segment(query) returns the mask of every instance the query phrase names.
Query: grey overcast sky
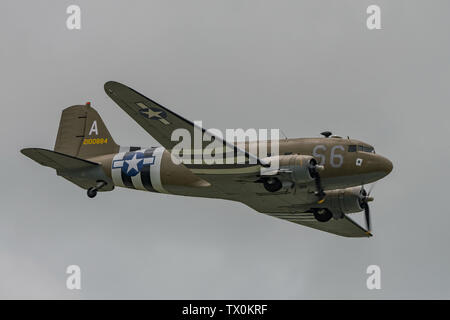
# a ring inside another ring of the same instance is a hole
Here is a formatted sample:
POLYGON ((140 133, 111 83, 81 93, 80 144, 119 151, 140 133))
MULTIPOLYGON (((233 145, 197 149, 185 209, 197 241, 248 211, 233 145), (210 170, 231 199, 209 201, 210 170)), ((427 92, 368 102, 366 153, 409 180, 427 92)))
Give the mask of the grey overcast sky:
POLYGON ((450 216, 447 203, 450 153, 449 133, 450 35, 450 1, 315 0, 301 1, 224 0, 160 1, 35 1, 5 0, 0 2, 0 31, 2 46, 0 57, 2 181, 0 185, 0 298, 178 298, 290 298, 366 298, 450 298, 450 216), (121 81, 192 120, 202 120, 205 126, 219 128, 280 128, 290 137, 318 136, 325 129, 374 144, 377 152, 393 160, 394 172, 376 184, 372 206, 374 235, 371 239, 346 239, 259 214, 239 203, 147 193, 118 189, 89 200, 84 191, 18 153, 24 147, 53 148, 62 108, 90 101, 102 117, 116 141, 122 145, 154 146, 158 143, 125 114, 102 90, 107 80, 121 81), (82 291, 68 291, 65 286, 67 265, 78 264, 82 271, 82 291), (372 3, 381 6, 382 30, 369 31, 366 27, 366 7, 372 3), (81 31, 69 31, 66 27, 66 7, 72 3, 81 6, 81 31), (366 268, 373 263, 381 267, 382 290, 366 289, 366 268))

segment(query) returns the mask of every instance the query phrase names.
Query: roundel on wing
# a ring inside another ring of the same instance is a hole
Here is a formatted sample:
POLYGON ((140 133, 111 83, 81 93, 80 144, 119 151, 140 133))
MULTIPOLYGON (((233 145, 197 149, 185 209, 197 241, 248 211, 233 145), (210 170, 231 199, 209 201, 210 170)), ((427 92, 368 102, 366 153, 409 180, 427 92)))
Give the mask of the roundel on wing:
POLYGON ((152 120, 156 120, 163 119, 167 117, 167 113, 163 110, 155 107, 147 107, 139 110, 139 113, 143 116, 152 120))

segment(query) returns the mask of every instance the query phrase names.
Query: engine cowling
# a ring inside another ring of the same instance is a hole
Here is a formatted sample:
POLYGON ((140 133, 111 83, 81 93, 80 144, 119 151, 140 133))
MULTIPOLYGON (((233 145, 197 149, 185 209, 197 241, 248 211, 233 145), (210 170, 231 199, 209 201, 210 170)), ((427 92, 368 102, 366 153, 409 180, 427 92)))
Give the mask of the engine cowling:
POLYGON ((326 207, 330 209, 334 212, 337 212, 342 214, 353 213, 359 212, 365 210, 362 206, 361 199, 362 198, 361 191, 361 187, 354 187, 350 188, 342 189, 326 191, 326 199, 320 207, 326 207))
POLYGON ((275 156, 266 158, 264 160, 272 165, 267 168, 262 168, 261 175, 266 189, 271 192, 279 191, 283 186, 288 187, 298 183, 307 183, 315 179, 310 169, 317 164, 315 159, 311 156, 303 155, 283 155, 279 156, 275 156))

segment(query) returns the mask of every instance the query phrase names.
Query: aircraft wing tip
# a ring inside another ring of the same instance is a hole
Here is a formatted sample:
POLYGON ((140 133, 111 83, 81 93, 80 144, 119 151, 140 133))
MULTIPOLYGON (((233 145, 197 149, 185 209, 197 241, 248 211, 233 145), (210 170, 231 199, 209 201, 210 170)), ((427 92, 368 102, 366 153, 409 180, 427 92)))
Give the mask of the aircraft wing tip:
POLYGON ((115 88, 122 87, 126 87, 126 86, 116 81, 106 81, 104 85, 104 89, 108 95, 109 94, 112 93, 115 88))

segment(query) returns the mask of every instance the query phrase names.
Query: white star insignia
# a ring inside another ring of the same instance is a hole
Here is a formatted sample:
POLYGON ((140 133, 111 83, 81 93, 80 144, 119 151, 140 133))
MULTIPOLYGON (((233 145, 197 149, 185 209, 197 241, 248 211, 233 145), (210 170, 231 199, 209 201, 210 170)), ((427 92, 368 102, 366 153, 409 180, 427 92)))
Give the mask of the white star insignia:
POLYGON ((137 171, 139 171, 138 169, 138 165, 141 160, 142 162, 142 159, 137 159, 137 155, 135 153, 132 158, 130 160, 126 160, 124 161, 128 164, 127 175, 133 169, 137 171))
POLYGON ((163 113, 163 111, 162 110, 158 111, 155 111, 150 108, 143 103, 142 102, 138 102, 137 105, 141 108, 140 113, 147 116, 150 119, 157 120, 166 125, 170 124, 170 122, 168 121, 159 114, 163 113))

